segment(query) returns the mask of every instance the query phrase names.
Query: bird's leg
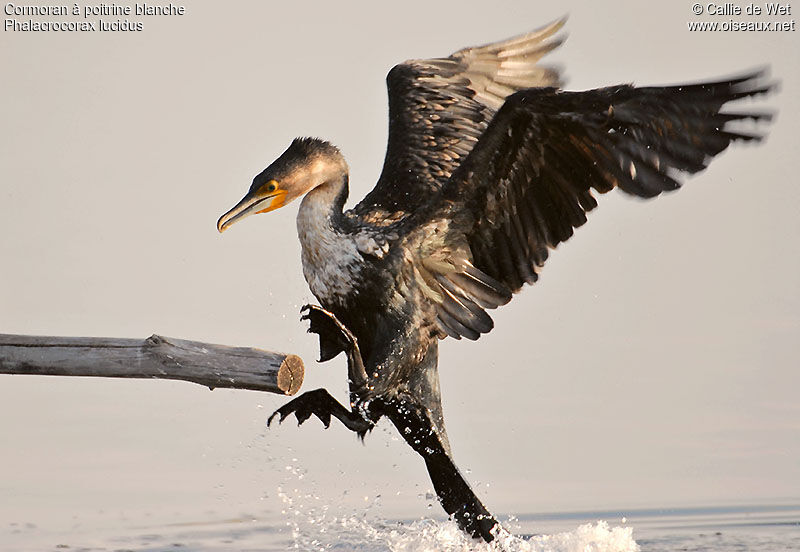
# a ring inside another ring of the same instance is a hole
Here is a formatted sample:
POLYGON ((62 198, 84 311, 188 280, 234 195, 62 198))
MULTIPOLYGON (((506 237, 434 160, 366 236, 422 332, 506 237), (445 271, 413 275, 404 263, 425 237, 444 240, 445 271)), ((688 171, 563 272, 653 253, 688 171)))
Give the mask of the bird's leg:
MULTIPOLYGON (((306 305, 300 310, 303 314, 301 319, 310 321, 309 332, 317 333, 320 338, 321 362, 332 358, 344 350, 348 358, 348 376, 351 382, 351 389, 357 392, 366 388, 366 373, 356 337, 330 312, 318 306, 306 305)), ((322 421, 326 428, 330 426, 331 417, 337 418, 349 429, 355 432, 363 439, 365 433, 374 427, 374 421, 367 416, 348 410, 324 389, 317 389, 305 393, 287 403, 272 414, 267 423, 269 427, 274 417, 279 416, 279 422, 283 422, 287 416, 294 413, 300 426, 313 414, 322 421)))
POLYGON ((317 389, 304 393, 276 410, 269 418, 267 422, 268 427, 275 417, 279 415, 279 423, 283 422, 290 414, 294 413, 300 425, 310 418, 312 414, 319 418, 327 429, 330 425, 332 416, 338 419, 349 429, 355 432, 363 439, 366 432, 374 427, 374 423, 358 414, 347 409, 324 389, 317 389))
POLYGON ((344 351, 348 359, 348 376, 354 392, 366 389, 367 376, 357 339, 353 333, 343 324, 339 321, 333 313, 315 305, 304 305, 301 310, 302 314, 301 319, 310 321, 309 332, 316 333, 320 336, 320 347, 321 351, 320 362, 328 360, 336 356, 339 352, 344 351))
POLYGON ((440 502, 445 511, 453 517, 461 528, 476 538, 481 538, 487 542, 491 542, 500 528, 499 524, 477 497, 461 474, 443 445, 436 431, 429 412, 411 397, 401 394, 390 400, 384 400, 383 414, 390 418, 408 444, 425 460, 426 466, 440 502))

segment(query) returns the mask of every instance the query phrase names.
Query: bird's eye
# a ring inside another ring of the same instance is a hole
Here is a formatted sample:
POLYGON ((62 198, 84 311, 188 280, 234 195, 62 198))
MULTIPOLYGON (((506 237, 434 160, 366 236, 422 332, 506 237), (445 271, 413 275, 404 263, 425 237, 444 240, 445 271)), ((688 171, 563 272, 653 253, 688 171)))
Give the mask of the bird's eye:
POLYGON ((273 181, 268 184, 267 189, 268 192, 274 192, 277 188, 277 186, 275 182, 273 181))

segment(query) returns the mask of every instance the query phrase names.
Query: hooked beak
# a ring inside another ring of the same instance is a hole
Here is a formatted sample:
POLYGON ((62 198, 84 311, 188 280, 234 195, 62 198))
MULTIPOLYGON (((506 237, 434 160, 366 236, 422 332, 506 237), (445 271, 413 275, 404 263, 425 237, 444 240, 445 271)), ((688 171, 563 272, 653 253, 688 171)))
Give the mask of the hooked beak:
POLYGON ((287 190, 279 188, 271 192, 264 192, 263 190, 251 191, 231 209, 220 217, 217 223, 217 229, 221 233, 235 223, 253 214, 269 212, 283 206, 286 202, 287 190))

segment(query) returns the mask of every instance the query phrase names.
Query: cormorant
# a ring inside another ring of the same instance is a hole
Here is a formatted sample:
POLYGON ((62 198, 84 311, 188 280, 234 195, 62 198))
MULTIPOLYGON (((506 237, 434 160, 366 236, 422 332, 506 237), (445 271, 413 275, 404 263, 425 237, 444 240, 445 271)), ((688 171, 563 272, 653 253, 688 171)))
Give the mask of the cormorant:
POLYGON ((348 166, 341 152, 330 143, 314 138, 296 138, 285 152, 256 177, 244 198, 218 220, 219 232, 253 214, 272 211, 302 197, 297 219, 304 277, 322 306, 303 307, 312 332, 320 334, 321 362, 347 353, 351 409, 345 408, 323 389, 307 392, 278 409, 269 419, 295 414, 300 424, 314 414, 328 427, 332 415, 363 437, 383 415, 392 420, 402 436, 424 459, 442 506, 470 534, 491 541, 498 523, 471 490, 453 462, 442 416, 437 366, 438 341, 447 337, 477 339, 494 328, 487 310, 506 304, 523 285, 534 283, 551 250, 571 236, 597 204, 592 192, 605 193, 615 188, 645 199, 679 188, 682 173, 698 173, 733 141, 755 141, 761 137, 730 125, 745 120, 768 120, 768 114, 720 111, 725 104, 769 91, 760 71, 722 81, 667 87, 636 87, 626 84, 579 92, 563 91, 558 71, 537 62, 560 44, 563 19, 530 33, 496 43, 461 50, 445 58, 407 61, 393 68, 387 76, 390 120, 388 146, 382 173, 376 186, 354 209, 342 212, 348 196, 348 166))

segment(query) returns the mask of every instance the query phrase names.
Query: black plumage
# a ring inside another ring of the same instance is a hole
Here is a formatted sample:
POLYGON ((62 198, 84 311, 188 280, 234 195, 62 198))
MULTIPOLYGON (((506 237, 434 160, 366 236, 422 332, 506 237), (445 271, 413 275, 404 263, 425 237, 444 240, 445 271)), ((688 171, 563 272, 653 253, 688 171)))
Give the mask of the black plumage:
POLYGON ((664 87, 615 86, 580 92, 561 91, 558 71, 537 64, 541 57, 559 45, 562 20, 532 33, 483 47, 463 49, 447 58, 409 61, 393 68, 387 78, 389 94, 389 140, 382 174, 373 191, 350 211, 342 212, 348 193, 348 168, 341 153, 327 142, 307 138, 295 140, 287 151, 255 178, 247 196, 217 222, 220 231, 252 213, 271 211, 302 195, 298 219, 304 275, 322 307, 309 307, 304 315, 320 338, 321 360, 347 353, 352 410, 346 409, 324 390, 309 391, 276 411, 281 420, 293 413, 301 423, 314 414, 327 426, 333 415, 362 437, 383 416, 389 417, 412 448, 422 455, 442 505, 469 533, 491 541, 497 524, 455 467, 444 427, 438 381, 438 340, 447 337, 477 339, 495 326, 486 310, 506 304, 523 285, 535 283, 551 249, 568 239, 598 204, 593 194, 616 189, 646 199, 680 187, 684 173, 698 173, 733 141, 759 141, 760 135, 743 131, 741 124, 768 121, 768 113, 721 111, 725 104, 768 92, 760 71, 716 82, 664 87))

